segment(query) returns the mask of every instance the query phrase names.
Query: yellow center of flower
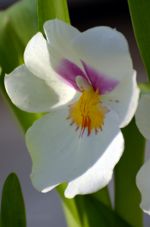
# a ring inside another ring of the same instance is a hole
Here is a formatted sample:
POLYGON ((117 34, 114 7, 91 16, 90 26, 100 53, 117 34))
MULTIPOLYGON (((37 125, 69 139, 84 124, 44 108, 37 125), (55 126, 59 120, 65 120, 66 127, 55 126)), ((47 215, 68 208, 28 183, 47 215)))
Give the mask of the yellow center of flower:
POLYGON ((78 101, 70 105, 70 107, 68 119, 71 119, 71 123, 74 124, 76 124, 77 128, 75 129, 81 129, 81 134, 82 136, 86 128, 87 130, 87 134, 90 135, 93 129, 97 135, 98 132, 100 128, 101 130, 104 122, 105 115, 107 111, 107 109, 106 108, 102 106, 101 99, 101 97, 98 91, 94 91, 92 87, 88 88, 88 89, 82 91, 82 94, 78 101))

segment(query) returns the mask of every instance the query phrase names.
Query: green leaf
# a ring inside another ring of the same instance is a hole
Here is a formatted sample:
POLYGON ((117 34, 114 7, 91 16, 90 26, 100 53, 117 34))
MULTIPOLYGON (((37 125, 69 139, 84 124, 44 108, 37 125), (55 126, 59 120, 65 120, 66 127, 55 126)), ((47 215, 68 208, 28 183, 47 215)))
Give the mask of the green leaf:
POLYGON ((19 64, 23 61, 22 58, 22 54, 24 49, 24 45, 23 43, 15 31, 11 21, 10 20, 6 20, 6 21, 1 22, 0 33, 0 65, 1 65, 4 72, 8 73, 11 71, 19 64))
POLYGON ((121 217, 122 217, 129 222, 132 226, 141 227, 143 223, 143 213, 139 206, 140 202, 140 194, 136 186, 136 182, 135 181, 136 175, 144 160, 145 141, 144 139, 138 130, 135 124, 135 120, 132 120, 128 127, 126 127, 123 131, 124 136, 125 140, 125 150, 123 155, 120 161, 117 165, 115 169, 115 209, 121 217))
POLYGON ((65 0, 37 0, 38 2, 38 20, 39 30, 42 31, 43 31, 43 24, 46 20, 51 19, 57 18, 69 23, 70 21, 68 9, 67 5, 67 1, 65 0))
POLYGON ((108 187, 104 187, 104 188, 95 193, 91 194, 91 197, 95 198, 95 200, 96 198, 98 202, 99 201, 105 205, 111 208, 112 208, 112 206, 111 199, 110 199, 108 187))
POLYGON ((17 174, 11 173, 7 178, 4 184, 3 190, 2 192, 1 211, 1 227, 25 227, 26 225, 26 219, 24 202, 20 185, 19 181, 16 175, 17 174))
POLYGON ((14 69, 17 66, 23 62, 23 52, 26 45, 28 41, 37 31, 37 18, 36 13, 35 0, 31 1, 27 0, 20 1, 22 2, 17 3, 8 9, 8 10, 0 12, 0 65, 2 66, 3 72, 8 73, 14 69))
POLYGON ((128 0, 128 3, 131 17, 137 43, 146 68, 150 79, 150 1, 148 0, 128 0))
POLYGON ((1 23, 6 23, 9 21, 11 22, 12 26, 19 38, 25 46, 28 41, 37 31, 37 19, 36 4, 36 0, 21 0, 12 6, 7 9, 8 10, 2 11, 0 13, 0 26, 1 28, 1 23))
POLYGON ((27 42, 37 30, 37 20, 36 13, 35 0, 31 1, 25 0, 14 5, 7 10, 0 13, 0 64, 2 68, 2 76, 0 76, 0 91, 2 95, 9 105, 11 110, 13 110, 23 129, 25 131, 31 126, 34 121, 41 116, 37 114, 32 114, 26 113, 20 110, 13 105, 6 94, 4 86, 4 81, 3 83, 5 73, 9 73, 15 68, 19 65, 23 63, 23 53, 27 42))
POLYGON ((106 227, 132 227, 124 220, 108 206, 103 203, 107 202, 104 200, 106 191, 106 189, 94 194, 81 196, 77 196, 73 199, 68 199, 64 197, 63 193, 66 186, 65 184, 58 187, 57 186, 57 191, 59 191, 59 193, 63 202, 62 203, 67 219, 68 226, 71 227, 71 226, 76 227, 99 227, 97 226, 106 227), (104 197, 101 196, 103 195, 104 197))
POLYGON ((78 196, 76 199, 77 203, 79 207, 77 208, 79 209, 82 222, 82 227, 99 227, 97 226, 104 227, 131 227, 131 225, 130 225, 125 221, 117 214, 111 209, 98 200, 94 198, 90 195, 86 195, 88 196, 78 196))
POLYGON ((140 82, 139 87, 141 91, 141 93, 144 93, 142 94, 146 93, 150 93, 150 83, 141 83, 140 82))

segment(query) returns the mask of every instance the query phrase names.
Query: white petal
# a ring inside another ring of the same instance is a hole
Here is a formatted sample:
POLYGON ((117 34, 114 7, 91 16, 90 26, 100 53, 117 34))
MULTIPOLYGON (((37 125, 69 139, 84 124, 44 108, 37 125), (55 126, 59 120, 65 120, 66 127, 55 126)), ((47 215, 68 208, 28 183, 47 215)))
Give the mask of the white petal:
POLYGON ((120 127, 124 127, 130 122, 134 115, 137 108, 139 96, 139 89, 137 85, 136 78, 136 71, 133 71, 133 74, 129 76, 122 79, 117 87, 110 93, 104 97, 103 98, 105 104, 106 104, 111 108, 118 114, 120 122, 119 123, 120 127))
POLYGON ((47 78, 51 77, 51 75, 53 79, 53 73, 54 75, 53 69, 52 69, 50 64, 49 53, 46 40, 45 39, 42 34, 42 33, 39 32, 35 35, 34 35, 28 43, 25 49, 24 56, 24 60, 25 64, 30 71, 36 76, 42 79, 47 80, 47 78))
POLYGON ((26 50, 25 48, 24 58, 25 64, 30 71, 36 76, 44 80, 52 90, 56 93, 59 98, 59 103, 58 101, 57 106, 62 105, 66 103, 72 99, 75 94, 75 90, 64 82, 54 71, 51 66, 49 50, 47 45, 48 45, 46 41, 41 33, 37 33, 36 35, 32 37, 32 38, 27 45, 26 50))
POLYGON ((22 65, 17 68, 11 73, 10 74, 5 76, 5 87, 8 94, 11 100, 16 106, 25 111, 30 112, 46 112, 50 110, 53 107, 64 102, 68 101, 73 97, 74 91, 71 94, 72 88, 71 90, 65 91, 63 93, 68 92, 68 99, 66 95, 66 97, 59 97, 59 94, 57 93, 51 88, 48 85, 45 81, 35 76, 27 69, 25 65, 22 65), (69 95, 69 91, 70 91, 70 98, 69 95))
POLYGON ((101 73, 109 77, 120 80, 121 78, 132 74, 133 69, 132 65, 132 61, 129 53, 128 46, 127 42, 124 36, 119 32, 109 27, 102 26, 100 27, 96 27, 88 30, 82 33, 78 36, 72 41, 72 45, 79 59, 83 60, 84 62, 100 72, 101 73))
POLYGON ((67 48, 72 39, 76 37, 76 36, 80 34, 80 32, 74 27, 60 20, 56 19, 52 20, 50 20, 45 22, 44 25, 44 29, 46 36, 47 39, 49 44, 56 47, 61 50, 63 49, 64 51, 64 47, 67 48))
POLYGON ((32 74, 26 67, 26 66, 22 65, 17 68, 11 73, 10 74, 5 76, 5 87, 8 94, 12 102, 21 109, 25 111, 32 112, 44 112, 49 111, 51 106, 58 102, 58 98, 57 94, 52 91, 44 81, 37 77, 32 74))
MULTIPOLYGON (((115 166, 119 160, 122 154, 124 146, 124 140, 121 132, 120 131, 112 140, 108 146, 104 153, 91 168, 90 168, 82 175, 69 183, 67 188, 65 192, 65 196, 68 198, 72 198, 77 195, 80 194, 87 194, 95 192, 106 186, 112 178, 113 170, 115 166)), ((109 127, 109 126, 110 125, 106 126, 109 127)))
POLYGON ((71 42, 74 38, 80 34, 80 32, 74 27, 60 20, 56 19, 52 20, 50 20, 45 22, 44 27, 44 29, 46 36, 48 44, 48 46, 50 54, 50 61, 53 68, 53 69, 57 71, 57 67, 62 63, 60 62, 64 59, 67 59, 75 63, 80 66, 82 66, 81 61, 80 63, 80 58, 76 55, 76 51, 72 48, 71 42))
POLYGON ((150 174, 150 160, 148 160, 141 168, 138 173, 136 179, 137 187, 138 187, 140 191, 142 196, 142 200, 140 206, 143 210, 145 212, 149 214, 150 216, 150 176, 149 178, 150 174))
MULTIPOLYGON (((39 120, 35 122, 31 128, 28 131, 26 135, 26 140, 27 146, 32 158, 33 165, 31 178, 34 186, 41 191, 46 191, 63 182, 69 182, 84 174, 85 172, 97 163, 101 156, 103 161, 104 159, 106 165, 103 165, 103 168, 109 168, 104 171, 110 172, 120 157, 122 153, 123 149, 123 140, 119 130, 117 126, 116 118, 112 112, 107 113, 103 130, 96 135, 94 133, 89 136, 85 133, 82 137, 79 136, 80 132, 75 131, 75 126, 71 126, 69 120, 65 120, 68 114, 68 110, 64 108, 60 111, 56 111, 46 115, 39 120), (114 150, 114 144, 117 139, 119 143, 117 150, 114 150), (114 151, 113 157, 108 158, 109 154, 112 154, 114 151)), ((102 186, 98 183, 100 188, 102 186)), ((104 182, 108 181, 108 179, 104 182)))
POLYGON ((145 138, 150 139, 150 118, 149 120, 150 116, 150 95, 148 94, 142 94, 140 98, 139 103, 135 117, 136 119, 136 123, 138 128, 141 133, 145 138))

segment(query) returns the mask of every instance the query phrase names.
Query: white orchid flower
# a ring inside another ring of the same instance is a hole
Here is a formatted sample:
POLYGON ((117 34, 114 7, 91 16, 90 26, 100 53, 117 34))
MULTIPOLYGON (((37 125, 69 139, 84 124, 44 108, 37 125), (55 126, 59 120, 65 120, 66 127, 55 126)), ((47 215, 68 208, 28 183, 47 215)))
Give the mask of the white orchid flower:
POLYGON ((24 57, 25 65, 20 66, 11 73, 5 77, 5 84, 6 90, 13 103, 23 110, 30 112, 49 112, 33 124, 26 134, 26 143, 32 159, 33 164, 31 178, 32 182, 36 189, 43 192, 47 192, 63 182, 69 182, 65 192, 66 197, 71 198, 78 194, 85 194, 94 192, 107 185, 111 178, 114 167, 119 160, 123 152, 124 146, 124 140, 120 128, 125 126, 129 123, 135 112, 138 103, 139 91, 136 81, 136 73, 133 69, 132 63, 128 48, 127 42, 123 35, 114 29, 105 26, 92 28, 84 32, 80 32, 75 28, 59 20, 49 20, 44 25, 46 40, 41 33, 37 33, 29 42, 25 50, 24 57))
MULTIPOLYGON (((138 128, 141 133, 146 139, 150 140, 150 98, 150 94, 148 93, 144 93, 146 94, 142 94, 140 98, 139 103, 136 114, 136 123, 138 128)), ((137 185, 140 191, 142 196, 142 200, 140 205, 143 210, 150 215, 150 180, 149 176, 150 170, 150 160, 149 160, 144 163, 144 164, 140 169, 137 175, 136 180, 137 185)))

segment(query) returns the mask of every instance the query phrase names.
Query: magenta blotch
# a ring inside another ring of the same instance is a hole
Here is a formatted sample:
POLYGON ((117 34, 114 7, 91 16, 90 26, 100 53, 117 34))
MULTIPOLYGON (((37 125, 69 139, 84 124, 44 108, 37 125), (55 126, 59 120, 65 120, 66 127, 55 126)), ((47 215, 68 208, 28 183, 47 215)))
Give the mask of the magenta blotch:
POLYGON ((82 63, 87 76, 94 89, 94 90, 98 90, 101 93, 99 94, 104 94, 108 92, 110 92, 117 86, 119 82, 117 80, 109 78, 103 74, 94 69, 90 66, 88 65, 83 61, 81 61, 82 63))
POLYGON ((60 64, 57 69, 56 71, 67 83, 68 81, 68 84, 72 86, 77 90, 79 91, 80 90, 77 85, 75 80, 76 76, 81 76, 86 79, 86 75, 85 74, 77 65, 70 61, 66 59, 62 59, 64 60, 61 60, 60 64))
POLYGON ((81 59, 82 66, 83 64, 83 69, 82 69, 74 63, 70 61, 67 59, 63 59, 60 63, 56 71, 68 84, 72 86, 77 90, 79 90, 79 89, 76 83, 76 77, 79 76, 83 77, 93 88, 95 91, 98 90, 100 94, 104 95, 105 94, 112 91, 117 86, 119 82, 117 80, 110 78, 94 69, 83 61, 81 59))

